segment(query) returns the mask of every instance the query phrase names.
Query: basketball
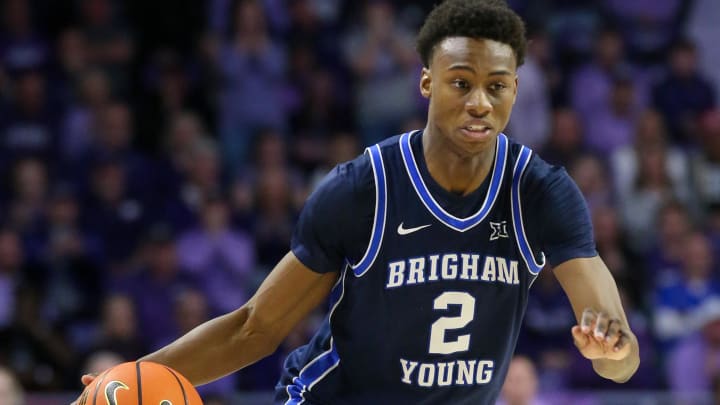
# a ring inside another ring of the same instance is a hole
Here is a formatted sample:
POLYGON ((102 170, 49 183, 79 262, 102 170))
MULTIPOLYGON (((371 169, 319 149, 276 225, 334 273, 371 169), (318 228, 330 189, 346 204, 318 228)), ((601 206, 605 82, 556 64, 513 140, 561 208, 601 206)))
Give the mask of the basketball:
POLYGON ((101 374, 90 384, 86 387, 79 400, 77 405, 202 405, 202 400, 192 384, 184 377, 177 372, 163 365, 145 361, 123 363, 109 369, 101 374))

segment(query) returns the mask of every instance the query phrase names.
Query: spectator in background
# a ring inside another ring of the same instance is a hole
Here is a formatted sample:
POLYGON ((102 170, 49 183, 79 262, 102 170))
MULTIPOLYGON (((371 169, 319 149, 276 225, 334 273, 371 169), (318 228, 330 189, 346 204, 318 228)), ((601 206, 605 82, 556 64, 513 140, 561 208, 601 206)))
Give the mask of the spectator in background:
POLYGON ((185 58, 178 52, 167 49, 161 49, 151 56, 152 60, 145 71, 145 85, 143 86, 142 101, 138 103, 138 130, 139 138, 146 147, 157 150, 163 140, 157 135, 167 131, 170 126, 174 124, 175 117, 191 111, 195 114, 202 116, 205 121, 212 115, 209 111, 209 107, 199 89, 189 63, 185 63, 185 58))
POLYGON ((19 382, 12 371, 4 367, 0 367, 0 398, 5 405, 25 405, 24 392, 19 382))
POLYGON ((292 200, 290 177, 287 169, 280 167, 260 171, 255 188, 255 202, 253 233, 258 254, 257 261, 262 271, 269 271, 286 253, 294 227, 297 213, 292 200))
POLYGON ((286 58, 281 44, 276 42, 271 38, 267 25, 267 17, 259 0, 238 0, 230 14, 233 21, 229 39, 221 48, 217 62, 220 67, 223 81, 219 96, 219 129, 222 143, 223 161, 232 173, 249 158, 249 147, 252 143, 253 133, 262 127, 273 127, 283 130, 286 126, 287 107, 282 95, 285 85, 286 58))
POLYGON ((648 64, 660 61, 664 52, 679 34, 682 26, 682 18, 685 14, 684 10, 690 3, 680 0, 604 0, 601 3, 605 11, 620 29, 631 53, 641 62, 648 64))
POLYGON ((412 37, 396 19, 393 3, 386 0, 376 0, 367 2, 363 11, 363 23, 350 33, 344 44, 345 57, 355 77, 356 87, 355 109, 364 145, 372 145, 390 134, 399 132, 404 120, 413 115, 418 108, 417 93, 417 76, 419 69, 419 61, 413 51, 412 37))
POLYGON ((46 67, 49 60, 49 46, 45 39, 37 32, 33 22, 33 13, 31 7, 32 2, 25 0, 5 0, 2 5, 0 32, 0 60, 6 69, 11 72, 30 69, 42 69, 46 67))
POLYGON ((720 3, 714 0, 694 0, 685 25, 686 30, 686 34, 697 46, 700 56, 699 60, 700 70, 705 73, 713 84, 715 89, 715 94, 720 94, 720 69, 716 69, 720 64, 720 49, 717 45, 717 38, 720 38, 720 26, 717 22, 717 16, 720 15, 720 3))
POLYGON ((586 132, 586 142, 588 149, 601 155, 610 155, 616 150, 630 144, 636 123, 637 109, 634 105, 635 82, 628 77, 615 77, 612 81, 608 103, 600 106, 589 116, 585 118, 586 132))
POLYGON ((41 72, 33 70, 24 70, 13 76, 12 96, 10 104, 0 117, 0 165, 6 165, 19 157, 37 157, 51 164, 56 157, 57 134, 60 127, 60 120, 59 109, 50 105, 47 90, 46 78, 41 72))
POLYGON ((699 114, 715 106, 716 102, 716 95, 713 87, 698 69, 698 55, 694 44, 688 40, 680 40, 673 46, 669 56, 669 70, 665 78, 655 85, 653 89, 653 99, 655 107, 664 115, 671 135, 676 142, 687 144, 695 142, 694 135, 699 114))
POLYGON ((578 154, 568 168, 568 172, 576 183, 585 198, 591 212, 597 207, 607 206, 613 202, 613 197, 611 184, 606 165, 600 158, 592 154, 578 154))
POLYGON ((181 170, 178 184, 170 195, 166 196, 160 203, 163 208, 158 216, 174 227, 176 231, 182 232, 198 225, 200 211, 203 201, 209 196, 222 190, 221 163, 217 144, 211 139, 205 136, 193 135, 187 135, 193 139, 188 141, 181 149, 190 148, 183 152, 179 152, 170 159, 175 160, 176 169, 181 170))
POLYGON ((97 67, 90 65, 88 46, 87 39, 82 31, 77 26, 68 26, 59 33, 56 41, 55 46, 51 69, 48 76, 51 94, 55 105, 62 105, 68 103, 76 103, 79 97, 78 90, 78 86, 84 73, 97 67))
POLYGON ((700 147, 695 150, 691 157, 692 176, 694 188, 703 209, 707 212, 710 207, 720 205, 720 109, 714 109, 706 112, 700 116, 698 127, 698 141, 700 147))
POLYGON ((177 244, 179 266, 192 274, 199 282, 199 286, 209 300, 210 313, 213 317, 239 308, 247 299, 250 292, 256 287, 252 281, 252 276, 255 269, 255 247, 249 234, 230 228, 230 214, 227 201, 220 195, 207 196, 201 207, 201 225, 180 235, 177 244))
MULTIPOLYGON (((625 56, 624 42, 619 32, 611 29, 604 29, 597 34, 594 46, 594 54, 591 61, 581 66, 572 73, 569 85, 570 101, 573 110, 577 111, 584 124, 589 129, 594 117, 597 112, 607 110, 611 104, 613 81, 620 75, 636 78, 636 72, 627 62, 625 56)), ((634 91, 630 101, 635 108, 643 92, 634 91)), ((600 138, 595 142, 601 142, 600 138)))
POLYGON ((178 193, 182 183, 183 177, 190 169, 193 163, 193 147, 202 141, 202 137, 207 137, 204 123, 198 115, 188 110, 172 116, 164 133, 158 167, 159 172, 157 185, 164 195, 174 195, 178 193))
POLYGON ((678 200, 688 207, 694 206, 693 196, 691 192, 689 179, 672 179, 668 173, 667 146, 661 143, 659 144, 649 144, 644 146, 638 160, 638 168, 633 182, 633 186, 620 202, 620 208, 624 224, 634 251, 644 254, 653 245, 655 232, 654 227, 656 218, 660 208, 669 201, 678 200))
POLYGON ((7 364, 15 371, 23 386, 32 391, 46 391, 59 390, 71 383, 74 378, 76 353, 67 343, 61 333, 44 319, 42 315, 42 286, 31 280, 26 280, 16 291, 13 323, 7 328, 0 330, 0 364, 7 364))
POLYGON ((626 145, 615 150, 610 157, 609 161, 613 176, 613 182, 618 194, 618 200, 622 201, 631 193, 636 179, 640 158, 647 147, 663 146, 666 151, 666 171, 673 184, 680 184, 688 181, 689 172, 688 165, 688 160, 683 150, 669 143, 667 131, 662 116, 655 110, 650 109, 642 113, 639 117, 634 128, 634 133, 632 144, 626 145))
POLYGON ((505 382, 503 385, 499 405, 542 405, 546 403, 538 398, 538 389, 539 383, 536 368, 532 361, 528 358, 521 355, 517 355, 511 360, 506 377, 505 382))
POLYGON ((542 34, 529 37, 528 48, 524 63, 518 70, 518 78, 522 85, 522 90, 518 92, 514 108, 507 130, 510 136, 518 142, 534 149, 541 147, 549 136, 551 120, 550 103, 550 93, 546 75, 540 62, 545 56, 541 54, 547 50, 546 38, 542 34))
POLYGON ((98 157, 96 162, 89 168, 91 181, 88 199, 84 202, 83 225, 88 231, 100 238, 103 264, 108 266, 108 275, 120 271, 130 257, 136 246, 138 237, 143 231, 151 214, 147 203, 140 197, 129 191, 130 183, 135 179, 127 174, 121 161, 110 158, 98 157))
POLYGON ((90 148, 94 141, 94 128, 103 111, 110 105, 111 99, 110 83, 105 73, 99 69, 91 68, 77 73, 78 77, 73 79, 77 96, 72 99, 65 114, 62 136, 60 140, 60 147, 63 159, 68 163, 82 157, 90 148))
POLYGON ((552 164, 568 167, 574 158, 584 151, 584 138, 582 126, 577 115, 573 110, 565 108, 561 108, 553 111, 552 118, 552 125, 549 137, 539 153, 543 156, 543 159, 552 164))
POLYGON ((184 291, 200 281, 179 266, 177 245, 174 233, 166 224, 156 224, 151 226, 143 243, 139 248, 140 252, 137 267, 134 273, 117 280, 116 284, 118 291, 124 293, 135 303, 138 316, 138 325, 149 347, 158 347, 161 342, 173 328, 173 319, 167 315, 172 313, 178 296, 184 291))
POLYGON ((289 57, 288 82, 292 96, 290 123, 293 138, 305 138, 326 137, 330 131, 343 127, 352 126, 353 114, 349 104, 351 83, 347 79, 347 69, 340 53, 340 45, 337 40, 343 33, 338 30, 337 24, 321 19, 319 4, 311 0, 294 0, 288 5, 290 25, 283 36, 289 48, 287 52, 289 57))
POLYGON ((18 288, 23 278, 27 277, 24 265, 24 255, 19 237, 16 232, 6 228, 7 229, 0 229, 0 331, 10 326, 13 320, 17 298, 18 288))
MULTIPOLYGON (((339 80, 333 73, 327 70, 319 69, 312 72, 308 79, 307 88, 303 90, 304 97, 300 100, 298 108, 291 114, 290 121, 295 131, 293 137, 296 141, 306 138, 323 143, 333 131, 353 127, 353 112, 343 96, 338 94, 339 80)), ((305 153, 308 157, 302 156, 301 160, 311 164, 317 162, 318 158, 309 154, 310 150, 305 153)))
POLYGON ((308 47, 315 58, 321 61, 323 66, 333 69, 342 69, 339 45, 337 39, 339 34, 336 23, 325 18, 321 14, 323 10, 327 9, 328 5, 320 4, 312 0, 294 0, 287 5, 289 13, 290 23, 284 40, 293 47, 308 47))
POLYGON ((44 318, 53 325, 61 325, 68 337, 86 334, 89 324, 97 319, 103 291, 103 279, 97 260, 100 256, 100 241, 93 235, 87 234, 81 229, 78 221, 79 213, 78 201, 70 187, 57 184, 49 200, 46 217, 40 233, 33 235, 32 242, 27 242, 29 259, 38 263, 40 276, 44 291, 42 302, 42 310, 44 318))
POLYGON ((126 184, 130 192, 151 195, 156 181, 154 176, 156 171, 153 163, 142 153, 134 148, 133 142, 134 136, 133 124, 134 116, 128 104, 121 102, 112 102, 102 108, 97 115, 93 117, 93 142, 78 161, 75 175, 80 182, 87 181, 87 174, 91 172, 90 166, 99 159, 111 159, 121 164, 124 171, 133 181, 126 184))
POLYGON ((5 209, 4 217, 7 224, 13 227, 24 237, 38 231, 45 213, 50 179, 48 173, 46 164, 39 159, 31 158, 26 158, 16 161, 12 171, 12 195, 5 209))
POLYGON ((275 130, 268 128, 258 132, 255 141, 253 159, 239 174, 233 185, 233 209, 237 225, 245 227, 254 222, 255 211, 258 203, 256 196, 259 182, 266 172, 282 171, 288 177, 287 192, 290 197, 292 206, 297 209, 303 204, 306 197, 305 179, 300 171, 291 165, 287 141, 275 130))
POLYGON ((104 70, 110 79, 112 92, 121 96, 127 96, 131 87, 129 85, 129 67, 134 54, 134 47, 130 31, 121 13, 119 6, 124 3, 110 0, 80 0, 78 14, 80 18, 81 28, 87 41, 89 59, 92 64, 98 66, 104 70))
POLYGON ((251 177, 257 177, 262 171, 282 167, 286 167, 289 165, 290 153, 288 150, 288 145, 284 137, 278 131, 271 128, 268 128, 258 131, 253 144, 253 158, 249 165, 244 168, 243 175, 251 177))
POLYGON ((678 341, 697 330, 695 319, 697 312, 707 301, 720 299, 720 283, 717 279, 714 260, 709 242, 702 233, 696 232, 687 237, 683 242, 682 268, 677 276, 664 282, 656 288, 654 295, 654 329, 656 337, 660 340, 662 350, 666 353, 673 348, 678 341))
POLYGON ((137 320, 136 309, 130 296, 118 292, 114 290, 109 290, 102 307, 102 313, 99 328, 89 342, 80 342, 85 348, 91 357, 93 353, 104 352, 114 353, 124 361, 134 360, 148 349, 147 345, 137 320))
POLYGON ((642 304, 645 298, 645 288, 648 280, 644 264, 640 258, 632 252, 622 231, 617 212, 613 206, 607 205, 603 206, 596 206, 592 213, 592 222, 597 251, 610 270, 617 283, 622 286, 635 307, 642 304))
POLYGON ((720 376, 720 297, 704 301, 697 309, 693 327, 694 332, 682 338, 674 349, 670 352, 665 369, 669 386, 671 390, 682 398, 687 395, 698 394, 711 391, 712 381, 720 376))
POLYGON ((681 268, 682 258, 685 253, 685 241, 692 232, 694 227, 687 208, 680 201, 672 200, 663 205, 659 210, 654 223, 654 228, 657 236, 644 258, 645 265, 652 283, 649 287, 654 287, 670 281, 677 275, 677 269, 681 268))

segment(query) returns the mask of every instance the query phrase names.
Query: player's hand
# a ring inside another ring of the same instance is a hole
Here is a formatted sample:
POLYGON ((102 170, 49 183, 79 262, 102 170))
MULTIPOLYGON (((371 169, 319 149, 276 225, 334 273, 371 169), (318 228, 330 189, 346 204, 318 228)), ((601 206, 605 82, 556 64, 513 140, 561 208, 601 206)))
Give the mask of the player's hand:
MULTIPOLYGON (((93 382, 97 376, 96 374, 86 374, 81 377, 81 381, 84 386, 87 386, 93 382)), ((78 405, 80 398, 80 396, 78 399, 74 401, 71 405, 78 405)))
POLYGON ((621 320, 616 318, 610 318, 606 313, 594 310, 590 308, 586 308, 583 313, 580 324, 572 327, 572 333, 575 345, 584 357, 591 360, 599 359, 622 360, 630 354, 631 350, 631 333, 628 326, 621 320))

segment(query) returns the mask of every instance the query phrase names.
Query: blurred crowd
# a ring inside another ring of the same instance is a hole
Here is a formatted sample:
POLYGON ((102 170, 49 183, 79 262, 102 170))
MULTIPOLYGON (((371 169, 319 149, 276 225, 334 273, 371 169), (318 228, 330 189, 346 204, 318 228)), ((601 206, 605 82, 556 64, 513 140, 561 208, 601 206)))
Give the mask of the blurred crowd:
MULTIPOLYGON (((241 305, 288 248, 295 220, 308 193, 330 168, 361 153, 364 146, 400 132, 423 127, 426 105, 417 88, 421 65, 413 49, 414 35, 434 1, 240 0, 179 1, 175 0, 1 0, 0 5, 0 307, 0 361, 28 392, 78 390, 80 373, 131 360, 160 347, 204 321, 241 305)), ((544 271, 534 285, 518 350, 536 365, 541 390, 607 389, 670 389, 677 392, 708 391, 720 384, 720 114, 717 99, 720 88, 720 3, 715 0, 509 0, 510 5, 527 20, 530 43, 525 65, 519 71, 520 90, 507 134, 537 151, 546 161, 565 166, 589 202, 598 250, 619 283, 626 312, 641 344, 641 369, 626 386, 602 381, 573 347, 569 332, 574 320, 570 306, 551 271, 544 271)), ((307 340, 322 315, 321 310, 295 330, 276 354, 237 374, 201 388, 202 394, 222 398, 237 390, 268 390, 274 386, 284 354, 307 340)))

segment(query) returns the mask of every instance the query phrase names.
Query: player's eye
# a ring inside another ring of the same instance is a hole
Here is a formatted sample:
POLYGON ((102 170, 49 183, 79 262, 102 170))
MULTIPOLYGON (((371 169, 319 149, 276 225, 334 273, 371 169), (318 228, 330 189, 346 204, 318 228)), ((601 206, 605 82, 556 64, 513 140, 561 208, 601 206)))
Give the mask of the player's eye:
POLYGON ((497 82, 490 85, 490 90, 494 92, 499 92, 509 87, 504 83, 500 82, 497 82))
POLYGON ((460 89, 467 89, 469 88, 469 84, 466 80, 460 79, 456 79, 452 81, 452 86, 457 88, 460 89))

